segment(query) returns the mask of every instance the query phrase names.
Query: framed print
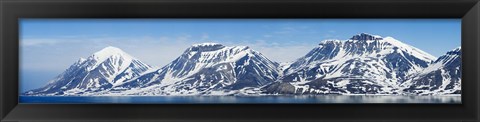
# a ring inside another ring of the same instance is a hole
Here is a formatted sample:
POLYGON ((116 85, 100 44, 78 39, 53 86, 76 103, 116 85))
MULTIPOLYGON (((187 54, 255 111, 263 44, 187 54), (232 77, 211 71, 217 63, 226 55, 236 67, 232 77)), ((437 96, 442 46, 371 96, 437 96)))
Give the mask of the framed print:
POLYGON ((477 0, 360 0, 356 1, 342 0, 263 0, 259 1, 211 0, 192 1, 146 0, 134 1, 104 0, 100 1, 86 0, 2 0, 0 4, 1 11, 0 72, 0 121, 7 121, 336 121, 455 121, 478 122, 479 98, 478 60, 479 52, 479 4, 477 0))
POLYGON ((21 19, 20 62, 20 92, 19 103, 60 103, 64 104, 75 103, 123 103, 174 104, 195 103, 216 104, 223 103, 236 104, 263 103, 267 104, 278 103, 288 104, 295 103, 420 103, 461 104, 461 19, 279 19, 120 19, 21 19), (369 33, 381 33, 394 36, 382 36, 369 33))

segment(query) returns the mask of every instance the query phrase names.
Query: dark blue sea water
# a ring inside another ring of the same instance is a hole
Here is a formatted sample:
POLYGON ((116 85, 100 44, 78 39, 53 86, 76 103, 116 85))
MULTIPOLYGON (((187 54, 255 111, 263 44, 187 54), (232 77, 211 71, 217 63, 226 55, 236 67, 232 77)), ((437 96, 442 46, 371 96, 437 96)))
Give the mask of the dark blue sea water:
POLYGON ((461 96, 385 96, 371 95, 367 96, 329 95, 323 95, 319 96, 94 96, 82 97, 78 96, 58 97, 21 96, 19 99, 20 103, 25 103, 32 104, 30 103, 41 104, 49 103, 62 104, 216 104, 220 103, 225 104, 245 104, 252 103, 277 104, 292 103, 297 104, 306 103, 310 104, 315 103, 387 103, 400 103, 445 104, 461 104, 461 96))

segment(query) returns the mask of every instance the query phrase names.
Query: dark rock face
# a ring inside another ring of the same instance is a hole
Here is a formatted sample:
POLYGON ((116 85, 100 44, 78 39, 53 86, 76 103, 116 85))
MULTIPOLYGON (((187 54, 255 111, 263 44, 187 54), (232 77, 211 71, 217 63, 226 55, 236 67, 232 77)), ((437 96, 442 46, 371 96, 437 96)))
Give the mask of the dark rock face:
POLYGON ((185 51, 189 52, 191 51, 202 52, 213 51, 221 49, 225 47, 224 45, 215 43, 210 43, 212 44, 200 44, 194 45, 185 51))
POLYGON ((284 83, 276 82, 277 83, 273 83, 264 87, 263 89, 265 93, 272 94, 293 94, 297 93, 294 86, 288 83, 284 83))
POLYGON ((329 81, 334 81, 332 82, 328 82, 325 80, 318 79, 312 82, 306 84, 313 86, 312 88, 317 90, 324 91, 329 91, 325 93, 311 92, 307 93, 309 94, 359 94, 374 94, 381 93, 381 86, 374 84, 369 83, 374 81, 370 81, 370 79, 349 79, 349 83, 343 88, 336 87, 334 83, 341 81, 346 79, 344 78, 337 78, 333 79, 329 79, 329 81))
POLYGON ((376 37, 372 35, 366 33, 362 33, 358 35, 356 35, 350 38, 352 40, 382 40, 382 38, 380 37, 376 37))

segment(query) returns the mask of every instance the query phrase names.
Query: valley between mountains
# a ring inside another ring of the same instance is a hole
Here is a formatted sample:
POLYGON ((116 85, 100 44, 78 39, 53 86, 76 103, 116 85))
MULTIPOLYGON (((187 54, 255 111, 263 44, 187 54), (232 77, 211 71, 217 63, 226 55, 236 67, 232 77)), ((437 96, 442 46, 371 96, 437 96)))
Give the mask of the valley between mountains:
POLYGON ((75 62, 67 69, 42 87, 21 94, 27 96, 176 96, 199 95, 326 95, 334 94, 339 95, 460 95, 462 70, 461 63, 461 47, 454 49, 437 58, 421 50, 393 38, 362 33, 345 40, 326 40, 321 42, 309 52, 291 63, 281 63, 270 60, 260 52, 255 51, 247 46, 227 46, 216 43, 205 43, 193 45, 187 49, 177 58, 165 66, 156 68, 144 63, 118 48, 114 47, 107 47, 86 58, 82 58, 75 62))

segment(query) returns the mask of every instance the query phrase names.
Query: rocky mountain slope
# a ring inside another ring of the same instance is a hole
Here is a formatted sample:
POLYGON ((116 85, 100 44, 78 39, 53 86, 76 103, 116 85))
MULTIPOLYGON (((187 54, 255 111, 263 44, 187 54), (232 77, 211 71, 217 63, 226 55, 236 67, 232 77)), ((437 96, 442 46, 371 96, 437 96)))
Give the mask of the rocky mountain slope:
POLYGON ((205 43, 193 45, 187 49, 177 58, 165 66, 155 69, 115 47, 108 47, 94 54, 86 59, 80 59, 64 72, 50 82, 44 87, 26 92, 24 95, 155 95, 275 95, 306 94, 310 95, 325 94, 341 94, 345 95, 364 94, 442 95, 447 94, 461 94, 461 48, 455 49, 438 58, 423 51, 393 38, 362 33, 345 40, 325 40, 305 55, 292 63, 278 63, 270 60, 260 53, 246 46, 226 46, 215 43, 205 43))

